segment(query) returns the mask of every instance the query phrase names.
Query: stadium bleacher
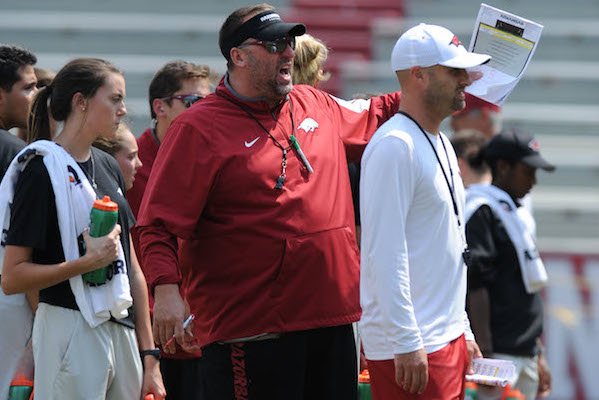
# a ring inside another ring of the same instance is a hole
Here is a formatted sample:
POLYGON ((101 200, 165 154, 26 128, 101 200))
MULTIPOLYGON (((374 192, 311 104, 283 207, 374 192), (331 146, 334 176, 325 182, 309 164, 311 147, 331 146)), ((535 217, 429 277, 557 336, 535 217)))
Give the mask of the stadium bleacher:
MULTIPOLYGON (((599 2, 588 0, 571 0, 567 8, 559 0, 545 0, 542 7, 523 0, 498 0, 492 4, 542 23, 545 27, 539 47, 525 76, 508 100, 504 108, 505 123, 519 125, 535 133, 541 140, 543 150, 559 167, 555 174, 538 173, 540 184, 534 196, 534 206, 542 246, 584 246, 594 250, 599 242, 599 79, 599 55, 596 44, 599 38, 599 2)), ((147 88, 154 72, 167 61, 179 58, 206 63, 220 73, 224 72, 225 64, 217 45, 218 29, 228 11, 248 3, 242 0, 231 0, 227 2, 181 0, 166 3, 156 0, 107 0, 102 2, 63 0, 22 0, 0 5, 0 37, 3 42, 21 44, 39 55, 39 65, 57 70, 69 59, 79 56, 95 56, 111 60, 125 72, 128 92, 127 103, 134 132, 140 133, 149 123, 147 88)), ((331 50, 328 67, 334 75, 324 88, 346 98, 356 93, 388 92, 397 88, 396 80, 390 70, 388 60, 392 46, 403 30, 421 21, 444 25, 456 32, 465 44, 469 41, 480 2, 472 0, 461 0, 458 8, 452 0, 271 0, 288 19, 307 23, 310 33, 326 41, 331 50)))

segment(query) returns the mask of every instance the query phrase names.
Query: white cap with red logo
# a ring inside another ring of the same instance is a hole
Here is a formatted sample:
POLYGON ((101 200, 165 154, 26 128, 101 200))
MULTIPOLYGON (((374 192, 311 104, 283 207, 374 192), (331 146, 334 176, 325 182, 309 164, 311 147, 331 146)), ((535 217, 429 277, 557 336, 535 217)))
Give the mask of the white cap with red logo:
POLYGON ((421 23, 405 32, 397 41, 392 51, 391 60, 393 71, 405 70, 416 66, 423 67, 429 67, 435 65, 441 65, 453 68, 458 68, 462 69, 475 67, 489 61, 491 56, 483 54, 474 53, 467 51, 459 40, 457 36, 447 29, 440 26, 421 23))

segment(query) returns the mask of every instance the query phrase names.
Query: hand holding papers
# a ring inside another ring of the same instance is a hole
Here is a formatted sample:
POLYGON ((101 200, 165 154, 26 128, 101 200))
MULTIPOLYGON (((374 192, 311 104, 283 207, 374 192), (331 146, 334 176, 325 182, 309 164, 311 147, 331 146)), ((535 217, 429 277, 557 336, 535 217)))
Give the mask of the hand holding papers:
POLYGON ((491 59, 488 63, 476 68, 483 73, 482 77, 467 88, 467 92, 501 106, 521 78, 529 63, 535 51, 543 29, 542 25, 507 12, 487 5, 483 3, 479 11, 470 43, 470 51, 491 55, 491 59))
POLYGON ((506 360, 482 358, 472 360, 474 374, 466 375, 466 380, 472 382, 492 386, 499 386, 504 387, 515 379, 516 375, 516 367, 512 361, 506 360))

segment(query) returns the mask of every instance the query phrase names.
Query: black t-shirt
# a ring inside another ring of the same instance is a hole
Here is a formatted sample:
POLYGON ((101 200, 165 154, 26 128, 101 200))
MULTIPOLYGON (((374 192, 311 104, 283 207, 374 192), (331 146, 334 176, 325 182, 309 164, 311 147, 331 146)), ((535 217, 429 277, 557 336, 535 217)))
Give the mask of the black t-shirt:
MULTIPOLYGON (((42 157, 35 157, 22 172, 17 182, 11 212, 11 220, 6 244, 33 248, 32 262, 38 264, 55 264, 65 261, 57 217, 55 198, 49 175, 42 157)), ((79 164, 91 183, 94 178, 97 185, 96 191, 98 198, 108 195, 119 207, 119 223, 122 229, 120 237, 129 272, 131 267, 129 232, 135 221, 129 206, 124 196, 124 182, 117 163, 111 155, 92 147, 94 169, 91 160, 79 164)), ((40 290, 40 302, 76 310, 78 310, 68 279, 56 285, 40 290)), ((133 308, 131 307, 127 318, 113 321, 133 328, 133 308)))
POLYGON ((10 132, 0 129, 0 180, 5 174, 7 169, 14 157, 21 149, 25 147, 26 143, 17 137, 11 134, 10 132))
POLYGON ((490 318, 493 352, 524 356, 534 356, 537 352, 537 340, 541 335, 543 327, 543 308, 540 293, 528 294, 525 288, 516 251, 503 224, 493 213, 489 206, 483 205, 471 216, 466 226, 467 241, 472 258, 472 263, 468 269, 468 291, 483 287, 488 290, 490 302, 490 318))

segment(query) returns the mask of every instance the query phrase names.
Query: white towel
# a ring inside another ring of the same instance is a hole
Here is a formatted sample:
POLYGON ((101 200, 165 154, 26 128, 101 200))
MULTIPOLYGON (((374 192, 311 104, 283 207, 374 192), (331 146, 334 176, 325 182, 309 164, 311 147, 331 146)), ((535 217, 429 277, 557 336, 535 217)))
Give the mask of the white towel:
POLYGON ((548 279, 547 273, 536 246, 535 233, 536 228, 533 217, 525 207, 517 207, 509 194, 493 185, 478 184, 469 186, 466 192, 466 209, 465 213, 466 221, 483 205, 488 205, 496 216, 501 220, 516 250, 525 287, 528 293, 534 293, 546 286, 548 279))
MULTIPOLYGON (((20 173, 34 155, 43 156, 44 163, 48 171, 55 196, 58 220, 64 254, 67 261, 73 260, 80 257, 77 239, 89 225, 91 208, 96 197, 94 190, 76 161, 60 146, 54 142, 42 140, 30 144, 19 153, 11 163, 5 176, 0 185, 0 220, 4 222, 5 229, 10 221, 10 205, 14 194, 14 187, 20 173)), ((119 265, 119 273, 115 274, 106 284, 94 287, 85 284, 80 275, 73 277, 69 280, 77 304, 84 318, 92 328, 108 320, 111 315, 118 320, 128 315, 127 309, 131 306, 132 302, 126 264, 122 247, 119 241, 119 256, 114 265, 119 265)), ((3 245, 0 252, 4 252, 3 245)))

